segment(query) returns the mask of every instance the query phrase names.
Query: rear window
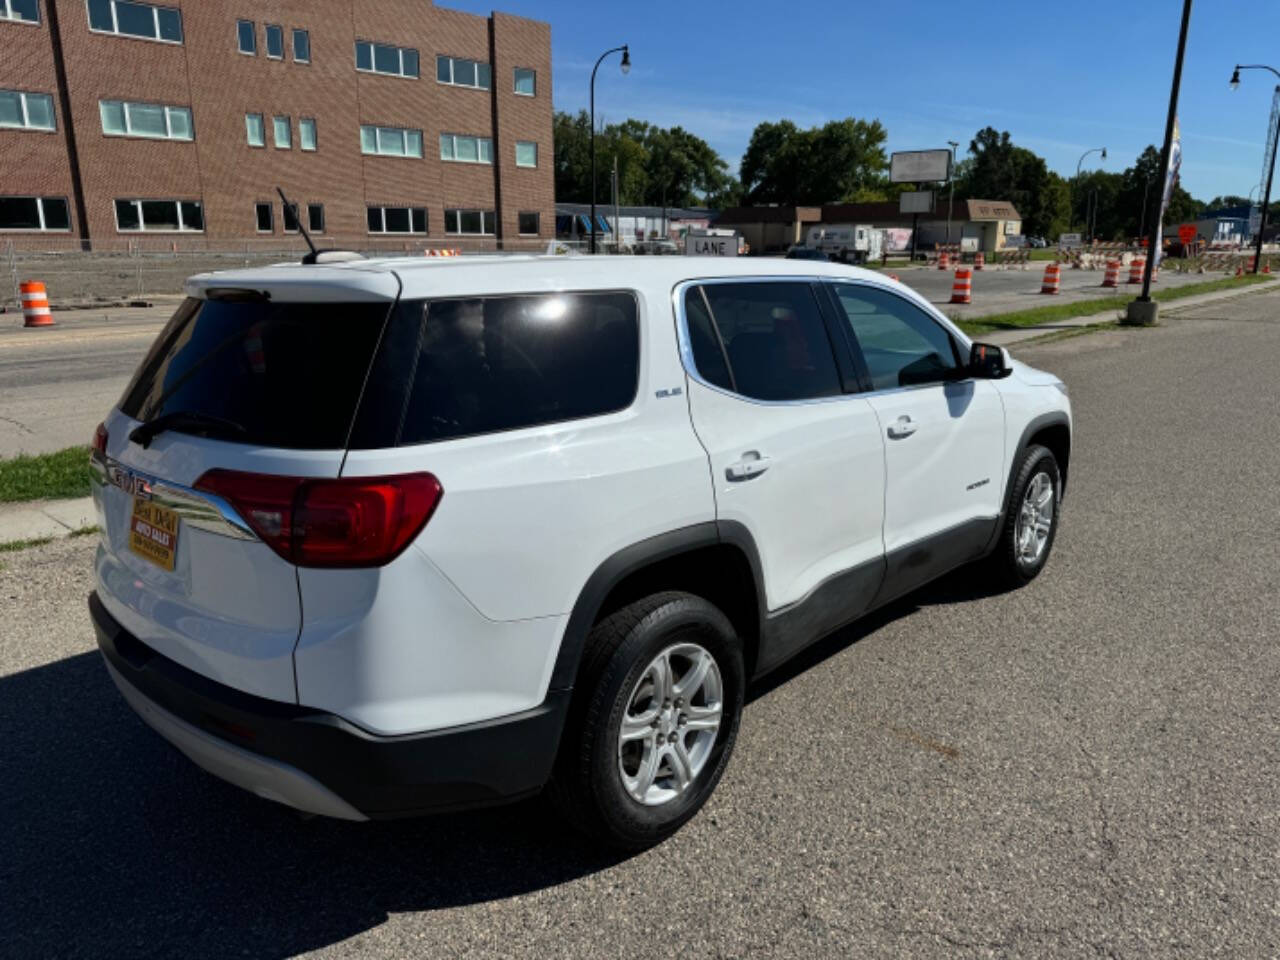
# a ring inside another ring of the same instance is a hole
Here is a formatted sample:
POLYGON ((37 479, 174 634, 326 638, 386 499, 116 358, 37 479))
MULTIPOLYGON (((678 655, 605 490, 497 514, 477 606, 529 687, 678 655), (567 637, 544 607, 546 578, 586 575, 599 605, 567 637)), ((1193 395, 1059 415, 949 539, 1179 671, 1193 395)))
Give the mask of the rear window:
POLYGON ((170 320, 126 389, 120 408, 128 416, 145 421, 170 413, 194 414, 239 426, 207 434, 236 442, 288 449, 336 449, 346 447, 355 410, 389 312, 389 303, 279 303, 251 301, 187 299, 170 320))
POLYGON ((596 416, 624 409, 634 401, 638 384, 639 338, 636 300, 632 293, 609 291, 406 301, 397 306, 372 373, 352 437, 351 447, 364 449, 425 443, 596 416))

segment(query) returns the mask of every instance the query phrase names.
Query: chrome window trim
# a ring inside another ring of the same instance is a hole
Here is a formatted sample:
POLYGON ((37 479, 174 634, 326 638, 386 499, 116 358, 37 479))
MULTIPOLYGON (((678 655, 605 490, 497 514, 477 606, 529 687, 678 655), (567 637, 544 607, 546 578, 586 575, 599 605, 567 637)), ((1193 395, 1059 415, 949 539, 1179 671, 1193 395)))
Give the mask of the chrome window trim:
POLYGON ((217 495, 158 478, 143 471, 123 465, 95 451, 90 458, 91 478, 100 488, 115 486, 128 496, 133 496, 112 480, 113 473, 143 480, 150 486, 150 500, 173 511, 191 527, 232 539, 256 541, 260 539, 228 501, 217 495))
POLYGON ((772 275, 763 274, 738 276, 689 279, 677 283, 672 295, 677 337, 682 366, 689 377, 703 387, 739 401, 766 407, 787 407, 846 401, 866 397, 864 393, 842 393, 830 396, 781 401, 757 399, 723 388, 706 380, 697 370, 688 333, 687 322, 684 306, 685 294, 690 287, 707 285, 786 282, 810 285, 825 279, 817 275, 772 275))

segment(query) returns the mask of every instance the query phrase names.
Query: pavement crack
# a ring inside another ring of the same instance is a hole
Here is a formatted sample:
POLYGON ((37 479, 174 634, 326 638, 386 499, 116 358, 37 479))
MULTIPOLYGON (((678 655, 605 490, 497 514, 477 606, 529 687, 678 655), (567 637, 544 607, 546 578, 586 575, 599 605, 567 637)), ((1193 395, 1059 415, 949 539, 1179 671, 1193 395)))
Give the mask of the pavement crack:
POLYGON ((0 421, 12 424, 18 428, 22 432, 28 435, 34 435, 34 431, 23 423, 13 418, 4 416, 0 416, 0 421))

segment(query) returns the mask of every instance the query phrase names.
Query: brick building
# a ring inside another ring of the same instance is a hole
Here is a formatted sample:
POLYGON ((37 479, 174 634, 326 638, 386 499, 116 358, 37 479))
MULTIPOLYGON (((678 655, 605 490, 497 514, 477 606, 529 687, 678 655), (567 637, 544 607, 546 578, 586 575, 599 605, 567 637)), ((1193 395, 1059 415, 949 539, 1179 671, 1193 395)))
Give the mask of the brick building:
POLYGON ((296 232, 296 216, 326 243, 362 248, 386 245, 528 246, 555 233, 549 25, 497 12, 487 18, 436 7, 426 0, 167 0, 161 5, 120 0, 0 0, 0 241, 59 238, 101 250, 155 237, 187 247, 279 237, 296 232), (282 187, 298 211, 284 209, 275 187, 282 187))

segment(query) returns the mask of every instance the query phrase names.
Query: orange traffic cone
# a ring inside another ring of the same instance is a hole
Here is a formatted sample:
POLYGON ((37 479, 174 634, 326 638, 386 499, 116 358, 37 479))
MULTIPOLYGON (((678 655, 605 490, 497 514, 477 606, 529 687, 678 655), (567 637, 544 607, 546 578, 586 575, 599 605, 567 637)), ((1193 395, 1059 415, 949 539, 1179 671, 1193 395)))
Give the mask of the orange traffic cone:
POLYGON ((55 325, 51 314, 45 284, 39 281, 28 281, 20 283, 20 293, 23 309, 25 327, 43 327, 55 325))
POLYGON ((972 272, 971 268, 961 267, 956 269, 953 284, 953 288, 950 303, 955 304, 971 304, 971 280, 972 272))
POLYGON ((1136 257, 1131 261, 1128 279, 1128 284, 1139 284, 1143 282, 1143 275, 1145 268, 1145 258, 1136 257))
POLYGON ((973 270, 983 270, 985 263, 985 256, 983 251, 976 251, 974 258, 973 270))
POLYGON ((1105 273, 1101 286, 1103 287, 1116 288, 1118 284, 1119 273, 1121 268, 1121 262, 1114 260, 1108 260, 1106 264, 1105 273))
POLYGON ((939 270, 948 270, 950 265, 948 251, 944 250, 939 254, 938 267, 939 270))
POLYGON ((1058 294, 1060 291, 1060 266, 1057 262, 1053 262, 1046 265, 1042 282, 1042 288, 1040 292, 1043 294, 1058 294))

